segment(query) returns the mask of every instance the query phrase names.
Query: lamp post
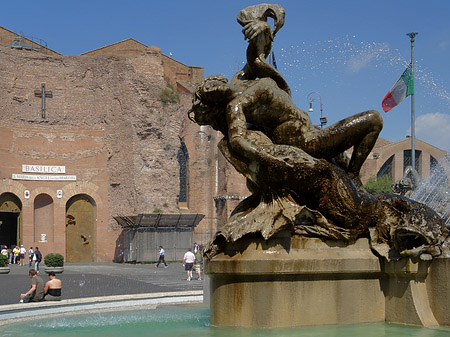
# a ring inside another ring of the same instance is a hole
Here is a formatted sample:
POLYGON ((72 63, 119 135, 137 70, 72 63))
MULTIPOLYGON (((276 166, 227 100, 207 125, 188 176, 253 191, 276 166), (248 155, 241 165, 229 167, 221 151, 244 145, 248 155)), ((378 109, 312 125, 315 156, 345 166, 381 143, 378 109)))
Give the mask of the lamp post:
MULTIPOLYGON (((411 96, 411 165, 413 169, 416 169, 415 164, 415 109, 414 90, 411 96)), ((414 46, 415 36, 419 34, 417 32, 413 32, 411 33, 407 33, 406 35, 410 37, 411 51, 411 69, 413 81, 413 86, 414 84, 414 46)))
POLYGON ((320 119, 320 127, 323 128, 327 123, 327 118, 323 116, 323 107, 321 95, 317 92, 310 92, 307 97, 307 101, 308 101, 310 106, 308 110, 308 112, 312 113, 314 111, 312 105, 312 101, 313 103, 316 99, 312 96, 316 94, 319 98, 320 106, 320 114, 321 112, 320 119))

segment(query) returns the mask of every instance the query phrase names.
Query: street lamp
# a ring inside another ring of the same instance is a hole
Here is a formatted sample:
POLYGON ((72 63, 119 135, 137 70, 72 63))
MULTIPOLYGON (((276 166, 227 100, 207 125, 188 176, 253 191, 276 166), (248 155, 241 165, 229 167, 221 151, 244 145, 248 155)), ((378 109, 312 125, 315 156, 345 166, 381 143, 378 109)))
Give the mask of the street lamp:
POLYGON ((309 106, 308 112, 312 113, 314 111, 312 105, 312 101, 313 103, 316 99, 312 96, 316 94, 319 98, 320 106, 321 117, 320 115, 320 127, 323 128, 327 123, 327 118, 323 116, 323 108, 321 95, 317 92, 312 92, 308 94, 307 99, 309 103, 310 107, 309 106))

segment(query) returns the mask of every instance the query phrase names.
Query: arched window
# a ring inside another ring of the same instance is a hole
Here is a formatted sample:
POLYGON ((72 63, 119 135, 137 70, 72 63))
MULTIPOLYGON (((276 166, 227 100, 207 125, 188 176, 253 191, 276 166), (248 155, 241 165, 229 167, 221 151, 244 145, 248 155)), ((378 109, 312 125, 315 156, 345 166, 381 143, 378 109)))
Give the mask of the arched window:
POLYGON ((386 175, 388 175, 391 180, 392 180, 393 176, 393 163, 394 155, 387 160, 385 162, 380 169, 377 174, 377 178, 380 178, 386 175))
POLYGON ((179 193, 178 202, 187 203, 188 201, 188 174, 189 156, 187 148, 183 140, 180 137, 180 146, 177 154, 177 158, 179 165, 179 193))
MULTIPOLYGON (((421 175, 422 170, 421 167, 421 157, 422 151, 418 150, 415 150, 415 170, 421 175)), ((412 166, 411 150, 404 150, 403 171, 404 172, 407 166, 412 166)))
MULTIPOLYGON (((441 165, 442 164, 432 156, 430 155, 430 177, 432 181, 439 182, 440 186, 444 186, 448 185, 448 179, 445 170, 441 165)), ((445 156, 442 161, 445 165, 445 158, 446 160, 445 156)))

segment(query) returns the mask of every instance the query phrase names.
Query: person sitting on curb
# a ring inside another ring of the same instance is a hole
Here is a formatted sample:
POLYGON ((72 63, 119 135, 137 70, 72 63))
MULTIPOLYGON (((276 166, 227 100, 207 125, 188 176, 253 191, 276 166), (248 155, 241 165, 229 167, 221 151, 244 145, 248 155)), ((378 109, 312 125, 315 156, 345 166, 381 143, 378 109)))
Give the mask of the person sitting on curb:
POLYGON ((44 282, 41 277, 39 277, 35 269, 30 269, 29 272, 29 276, 31 280, 31 286, 29 290, 27 292, 20 295, 21 298, 20 303, 35 302, 39 302, 43 300, 44 294, 44 282))
POLYGON ((44 298, 45 301, 60 301, 61 299, 61 280, 57 279, 54 272, 52 270, 48 275, 50 280, 46 282, 44 290, 45 297, 44 298))

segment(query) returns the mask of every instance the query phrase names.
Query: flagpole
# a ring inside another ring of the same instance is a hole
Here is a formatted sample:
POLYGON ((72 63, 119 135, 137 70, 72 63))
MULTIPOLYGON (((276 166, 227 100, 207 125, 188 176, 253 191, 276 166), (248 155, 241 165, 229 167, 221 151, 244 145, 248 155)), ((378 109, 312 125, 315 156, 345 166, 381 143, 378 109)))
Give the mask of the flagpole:
MULTIPOLYGON (((415 104, 414 91, 411 95, 411 165, 414 170, 415 170, 415 104)), ((417 32, 414 32, 410 33, 405 34, 410 37, 411 47, 411 67, 413 86, 414 84, 414 46, 415 36, 419 34, 417 32)))
POLYGON ((272 67, 273 65, 273 50, 271 46, 269 57, 269 63, 272 67))

